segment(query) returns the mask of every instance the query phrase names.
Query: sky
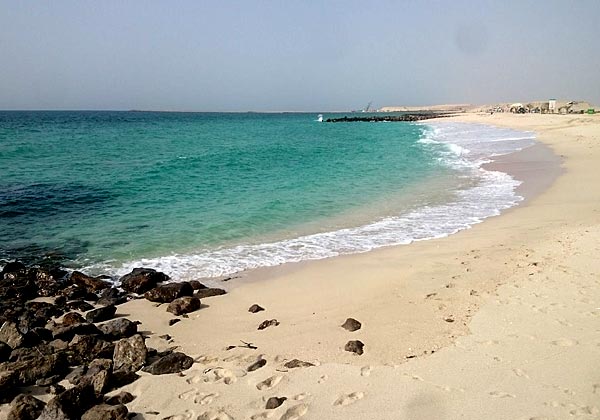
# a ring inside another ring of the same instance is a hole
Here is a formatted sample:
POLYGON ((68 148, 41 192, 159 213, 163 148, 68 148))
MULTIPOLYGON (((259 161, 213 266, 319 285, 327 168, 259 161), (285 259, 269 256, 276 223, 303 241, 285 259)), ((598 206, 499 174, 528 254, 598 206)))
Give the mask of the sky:
POLYGON ((556 98, 587 100, 600 106, 600 0, 554 1, 503 0, 393 1, 212 1, 190 0, 168 1, 0 0, 0 109, 45 109, 223 111, 326 111, 360 109, 372 100, 374 107, 452 103, 478 104, 556 98))

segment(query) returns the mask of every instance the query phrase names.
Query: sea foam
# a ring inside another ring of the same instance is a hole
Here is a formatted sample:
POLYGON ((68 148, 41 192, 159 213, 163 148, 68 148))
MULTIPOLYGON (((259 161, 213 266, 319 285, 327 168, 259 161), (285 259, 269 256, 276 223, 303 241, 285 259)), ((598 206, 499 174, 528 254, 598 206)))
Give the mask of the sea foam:
POLYGON ((460 170, 462 174, 476 180, 475 185, 454 191, 451 201, 441 204, 426 204, 416 209, 399 213, 361 226, 302 236, 280 241, 258 244, 241 244, 234 247, 200 251, 196 253, 184 255, 180 254, 132 261, 115 267, 104 264, 88 267, 89 269, 107 271, 116 276, 125 274, 135 267, 149 267, 168 273, 175 281, 228 275, 255 268, 274 266, 290 262, 321 259, 346 254, 360 253, 383 247, 407 244, 411 242, 444 237, 468 228, 517 204, 523 199, 514 191, 520 182, 503 172, 485 170, 482 165, 497 156, 514 152, 535 144, 534 133, 493 127, 485 125, 448 122, 423 123, 423 133, 419 142, 421 147, 435 147, 439 160, 449 167, 460 170))

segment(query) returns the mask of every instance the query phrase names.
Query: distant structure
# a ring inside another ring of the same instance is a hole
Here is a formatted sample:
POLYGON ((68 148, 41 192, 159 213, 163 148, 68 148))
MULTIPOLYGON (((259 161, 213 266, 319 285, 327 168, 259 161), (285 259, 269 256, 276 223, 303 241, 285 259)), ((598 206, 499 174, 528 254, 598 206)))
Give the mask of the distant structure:
POLYGON ((509 104, 499 107, 509 112, 517 113, 568 114, 582 114, 587 112, 592 113, 594 112, 594 108, 590 103, 583 101, 568 101, 552 99, 545 101, 534 101, 526 104, 518 103, 509 104))

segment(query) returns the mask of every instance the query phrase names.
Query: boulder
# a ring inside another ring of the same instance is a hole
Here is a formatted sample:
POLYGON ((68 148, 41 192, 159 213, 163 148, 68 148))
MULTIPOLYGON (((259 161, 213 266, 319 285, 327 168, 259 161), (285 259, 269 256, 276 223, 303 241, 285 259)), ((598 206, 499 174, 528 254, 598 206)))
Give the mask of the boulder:
POLYGON ((113 287, 104 290, 100 293, 100 297, 96 303, 99 305, 105 306, 114 305, 118 305, 127 302, 127 294, 123 293, 117 288, 113 287))
POLYGON ((192 358, 180 352, 174 352, 162 357, 143 370, 154 375, 160 375, 164 374, 177 373, 190 368, 194 362, 192 358))
POLYGON ((26 266, 22 263, 18 261, 13 261, 15 262, 10 262, 5 265, 0 273, 0 279, 3 279, 5 274, 18 272, 26 269, 26 266))
POLYGON ((352 332, 360 329, 361 327, 361 323, 355 319, 353 318, 347 318, 345 322, 341 325, 341 327, 347 330, 352 332))
POLYGON ((112 366, 113 366, 112 360, 108 359, 96 359, 91 362, 85 374, 81 376, 77 382, 80 384, 91 384, 97 396, 101 397, 103 393, 107 391, 109 387, 109 383, 111 379, 112 366))
POLYGON ((12 397, 16 391, 16 388, 14 384, 16 375, 14 371, 4 371, 0 370, 0 403, 7 403, 11 401, 12 397))
POLYGON ((266 310, 264 308, 257 304, 252 304, 248 310, 248 312, 255 313, 266 310))
POLYGON ((189 282, 192 287, 194 290, 205 289, 208 287, 206 286, 199 281, 197 280, 192 280, 189 282))
POLYGON ((117 394, 106 398, 105 399, 105 403, 110 405, 127 404, 135 399, 135 396, 128 392, 122 391, 117 394))
POLYGON ((116 340, 129 337, 137 333, 137 323, 124 318, 117 318, 119 319, 112 320, 106 323, 99 325, 98 327, 106 337, 112 340, 116 340))
POLYGON ((122 404, 115 405, 101 404, 93 407, 86 411, 81 418, 81 420, 128 420, 128 410, 126 406, 122 404))
POLYGON ((157 284, 169 280, 169 277, 165 274, 161 272, 157 272, 156 270, 147 268, 134 268, 132 272, 121 277, 119 281, 122 289, 128 292, 133 293, 142 294, 156 287, 157 284))
POLYGON ((78 300, 74 300, 67 302, 66 307, 69 310, 76 310, 84 312, 94 309, 94 306, 89 303, 79 299, 78 300))
POLYGON ((62 325, 67 326, 78 324, 85 323, 87 322, 84 317, 80 314, 76 312, 69 312, 63 316, 62 323, 62 325))
POLYGON ((136 334, 131 337, 119 340, 115 345, 113 356, 113 371, 116 372, 133 373, 139 370, 145 364, 147 355, 147 349, 144 340, 140 334, 136 334))
POLYGON ((111 358, 114 351, 114 344, 111 343, 95 335, 75 335, 69 344, 67 351, 69 362, 72 365, 87 364, 98 358, 111 358))
POLYGON ((197 290, 194 296, 199 298, 200 299, 216 296, 223 295, 227 293, 224 289, 216 288, 207 288, 203 289, 197 290))
POLYGON ((17 327, 16 323, 12 322, 4 322, 0 329, 0 340, 8 345, 13 349, 18 347, 22 345, 24 341, 24 336, 17 327))
POLYGON ((261 323, 258 327, 258 330, 262 330, 267 328, 271 326, 277 326, 280 324, 276 319, 272 319, 270 320, 266 320, 261 323))
POLYGON ((287 399, 286 397, 271 397, 267 400, 265 408, 268 409, 273 409, 277 408, 283 404, 287 399))
POLYGON ((14 372, 13 382, 15 386, 23 386, 34 385, 38 379, 47 378, 56 375, 61 375, 65 374, 68 368, 68 364, 66 356, 62 353, 56 353, 47 356, 43 355, 13 362, 6 362, 0 366, 0 371, 10 371, 14 372))
POLYGON ((84 286, 73 284, 66 287, 60 291, 60 296, 62 296, 69 300, 74 300, 87 299, 88 295, 89 295, 88 291, 84 286))
POLYGON ((81 419, 83 414, 97 403, 98 399, 91 385, 87 384, 85 385, 78 385, 68 390, 62 392, 48 402, 42 411, 38 420, 76 420, 81 419))
POLYGON ((172 313, 177 316, 195 311, 200 309, 201 303, 199 298, 195 296, 191 297, 189 296, 185 296, 174 300, 168 305, 167 312, 172 313))
POLYGON ((7 420, 36 420, 41 413, 45 405, 45 403, 31 395, 21 394, 14 399, 11 403, 10 411, 7 416, 7 420))
POLYGON ((9 345, 1 341, 0 342, 0 363, 1 363, 8 360, 11 353, 12 349, 9 345))
POLYGON ((158 286, 149 291, 144 294, 145 298, 153 302, 165 303, 169 303, 178 298, 185 296, 193 296, 193 290, 191 286, 188 282, 181 282, 179 283, 172 283, 158 286))
POLYGON ((351 340, 345 345, 345 349, 346 351, 355 353, 359 355, 363 354, 364 343, 358 340, 351 340))
POLYGON ((68 326, 57 325, 52 331, 52 335, 54 339, 59 339, 64 341, 68 341, 72 340, 75 335, 80 335, 101 334, 101 331, 93 324, 85 322, 87 323, 76 324, 68 326))
POLYGON ((111 287, 111 283, 96 277, 92 277, 78 271, 74 271, 70 276, 70 280, 73 284, 84 287, 88 292, 97 293, 103 290, 111 287))
POLYGON ((116 310, 116 306, 110 305, 111 306, 106 306, 95 309, 88 312, 85 315, 86 320, 91 323, 106 321, 114 317, 116 310))

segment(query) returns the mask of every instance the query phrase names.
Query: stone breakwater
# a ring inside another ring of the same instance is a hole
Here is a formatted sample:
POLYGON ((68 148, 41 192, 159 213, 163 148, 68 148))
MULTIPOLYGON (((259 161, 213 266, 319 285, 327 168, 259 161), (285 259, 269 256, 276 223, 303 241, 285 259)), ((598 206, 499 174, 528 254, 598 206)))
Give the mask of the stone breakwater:
POLYGON ((451 116, 451 114, 423 113, 419 114, 410 114, 378 116, 372 116, 350 117, 345 116, 340 118, 329 118, 324 121, 329 123, 346 122, 411 122, 451 116))

